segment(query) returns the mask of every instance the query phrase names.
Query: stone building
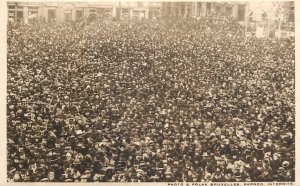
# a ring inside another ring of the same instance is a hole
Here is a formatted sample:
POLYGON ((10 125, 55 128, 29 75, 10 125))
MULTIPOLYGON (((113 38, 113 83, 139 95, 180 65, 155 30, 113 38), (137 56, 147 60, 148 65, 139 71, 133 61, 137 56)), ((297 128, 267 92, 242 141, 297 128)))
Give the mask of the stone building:
POLYGON ((275 37, 273 36, 280 37, 286 37, 294 35, 294 29, 295 25, 294 21, 295 17, 294 12, 294 1, 272 1, 274 2, 266 1, 261 2, 251 2, 250 5, 249 11, 246 15, 246 32, 255 33, 259 37, 275 37))
POLYGON ((140 1, 141 2, 126 1, 78 2, 17 2, 9 1, 7 5, 8 9, 8 19, 12 22, 20 22, 29 23, 37 18, 50 22, 58 22, 81 21, 90 18, 99 19, 107 17, 112 17, 122 19, 154 19, 162 17, 178 17, 187 18, 192 17, 196 18, 203 17, 211 17, 221 19, 228 16, 235 18, 243 25, 245 25, 245 33, 256 33, 257 36, 264 37, 274 36, 283 37, 294 34, 294 1, 234 1, 206 2, 202 1, 184 2, 162 2, 140 1))
POLYGON ((95 17, 99 18, 108 17, 114 17, 122 19, 144 19, 155 18, 160 17, 160 3, 140 2, 128 2, 106 1, 101 2, 8 2, 8 17, 9 21, 16 22, 21 21, 27 23, 36 18, 42 18, 48 21, 64 22, 65 21, 79 21, 84 19, 88 17, 95 17))
POLYGON ((190 17, 204 17, 212 15, 227 16, 231 16, 239 20, 240 21, 244 21, 245 19, 245 15, 248 10, 249 6, 249 2, 165 2, 163 3, 162 4, 162 16, 165 17, 171 16, 187 18, 190 17))

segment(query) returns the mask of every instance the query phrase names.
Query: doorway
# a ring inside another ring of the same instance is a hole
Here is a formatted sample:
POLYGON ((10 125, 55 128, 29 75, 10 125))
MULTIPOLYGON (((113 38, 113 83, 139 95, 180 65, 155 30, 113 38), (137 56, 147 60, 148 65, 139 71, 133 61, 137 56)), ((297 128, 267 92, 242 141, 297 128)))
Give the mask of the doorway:
POLYGON ((83 10, 76 10, 76 21, 78 22, 83 20, 83 10))
POLYGON ((71 22, 72 20, 72 10, 65 10, 65 14, 64 18, 65 16, 65 21, 67 22, 71 22))
POLYGON ((56 10, 54 9, 48 9, 48 22, 51 22, 56 21, 56 10))
POLYGON ((17 11, 17 17, 16 15, 17 22, 23 22, 23 11, 17 11))

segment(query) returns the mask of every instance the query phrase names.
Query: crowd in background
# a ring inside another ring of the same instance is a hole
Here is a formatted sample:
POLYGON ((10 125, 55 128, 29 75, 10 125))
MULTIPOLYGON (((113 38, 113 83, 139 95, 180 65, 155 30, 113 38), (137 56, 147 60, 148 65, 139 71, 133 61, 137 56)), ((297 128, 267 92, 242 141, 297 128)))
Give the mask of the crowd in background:
POLYGON ((8 26, 7 86, 7 180, 13 182, 182 182, 291 181, 295 181, 295 93, 294 38, 282 40, 271 38, 245 38, 242 27, 235 20, 221 21, 210 19, 177 19, 170 19, 134 21, 100 20, 87 23, 69 23, 55 24, 39 23, 28 25, 8 26))

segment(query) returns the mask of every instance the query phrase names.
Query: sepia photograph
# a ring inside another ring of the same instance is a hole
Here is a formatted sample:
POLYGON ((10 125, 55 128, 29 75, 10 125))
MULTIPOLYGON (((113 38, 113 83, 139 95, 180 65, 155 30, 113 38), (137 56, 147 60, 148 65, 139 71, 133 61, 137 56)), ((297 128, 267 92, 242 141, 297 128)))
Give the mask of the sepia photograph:
POLYGON ((6 166, 6 182, 168 182, 295 182, 295 49, 295 1, 117 1, 28 1, 6 1, 7 14, 6 43, 7 47, 6 108, 6 166))

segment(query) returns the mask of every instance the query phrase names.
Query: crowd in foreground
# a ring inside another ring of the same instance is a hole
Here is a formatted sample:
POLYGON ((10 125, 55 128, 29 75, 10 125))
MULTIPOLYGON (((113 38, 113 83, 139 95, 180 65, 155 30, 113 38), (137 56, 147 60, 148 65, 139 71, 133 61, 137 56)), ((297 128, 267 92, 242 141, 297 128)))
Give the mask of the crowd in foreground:
POLYGON ((7 85, 7 171, 9 182, 182 182, 232 182, 295 181, 295 95, 294 38, 280 40, 272 38, 244 38, 243 29, 236 21, 217 21, 209 19, 194 20, 164 19, 136 21, 101 20, 83 24, 52 24, 42 23, 9 27, 8 32, 7 85))

